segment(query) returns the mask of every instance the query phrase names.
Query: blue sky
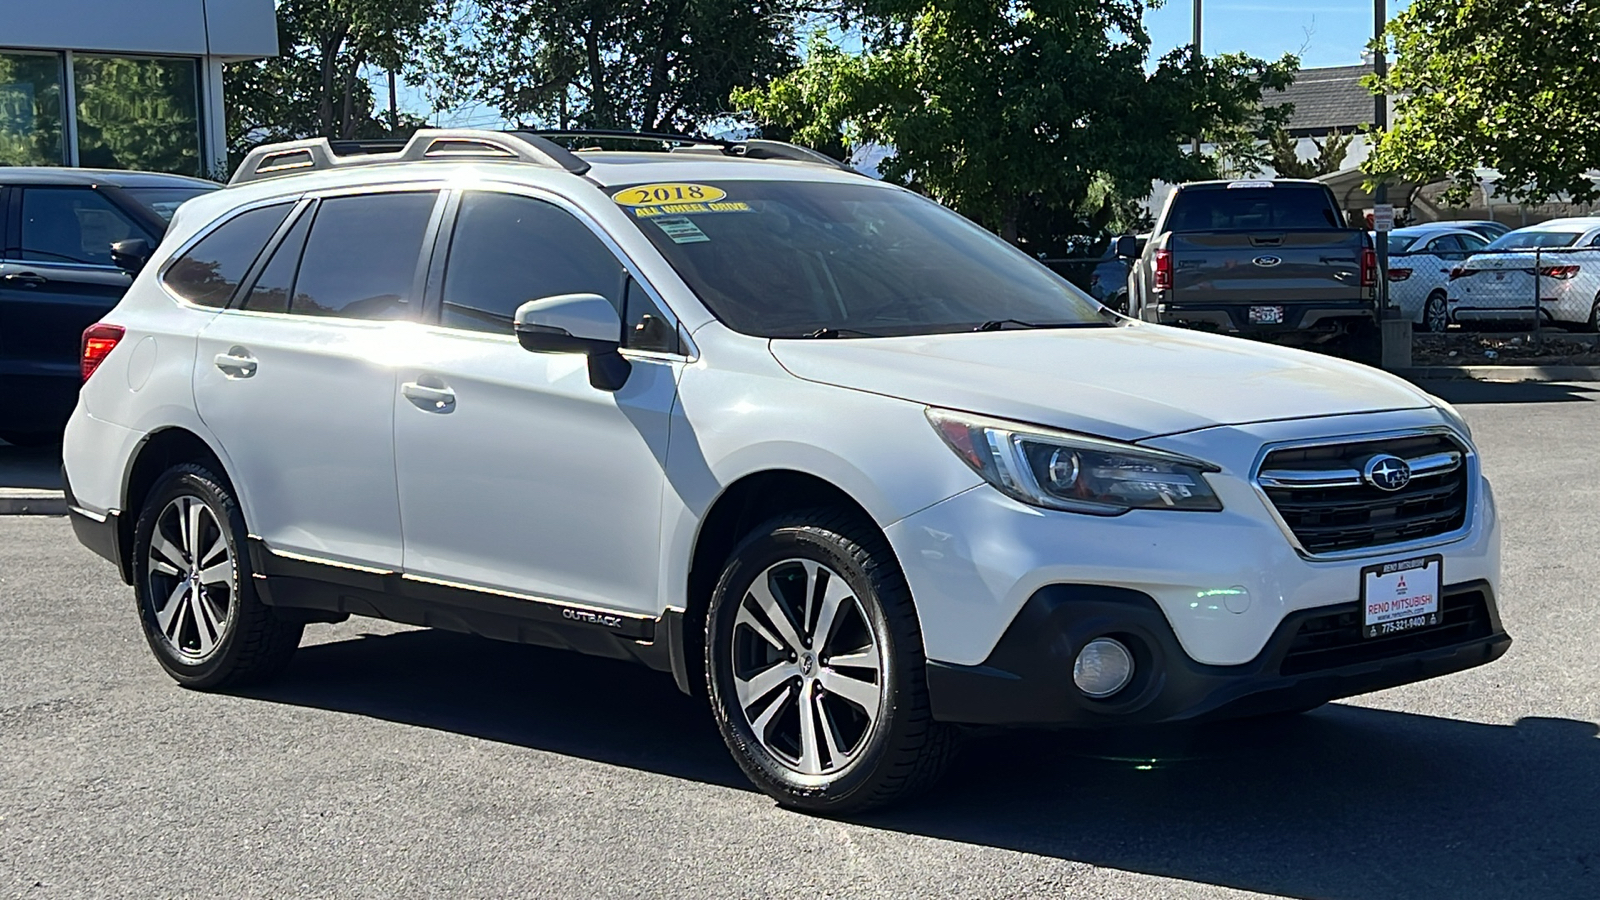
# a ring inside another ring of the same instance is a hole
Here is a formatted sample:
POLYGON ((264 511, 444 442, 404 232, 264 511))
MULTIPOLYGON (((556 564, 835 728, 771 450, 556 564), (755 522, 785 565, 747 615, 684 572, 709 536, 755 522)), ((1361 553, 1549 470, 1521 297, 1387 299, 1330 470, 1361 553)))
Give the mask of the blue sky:
MULTIPOLYGON (((1373 34, 1373 0, 1203 0, 1202 51, 1208 55, 1225 52, 1242 52, 1272 60, 1286 53, 1301 53, 1303 67, 1351 65, 1361 62, 1360 56, 1373 34)), ((1164 7, 1147 13, 1146 24, 1152 39, 1152 56, 1159 57, 1163 52, 1191 42, 1193 0, 1168 0, 1164 7)), ((1387 0, 1390 16, 1409 5, 1410 0, 1387 0)))
MULTIPOLYGON (((1373 21, 1373 0, 1203 0, 1203 50, 1207 55, 1226 52, 1242 52, 1272 60, 1286 53, 1300 53, 1304 68, 1357 64, 1371 36, 1373 21)), ((1162 8, 1149 12, 1146 21, 1152 40, 1152 57, 1158 57, 1169 50, 1190 43, 1194 0, 1168 0, 1162 8)), ((499 127, 498 115, 490 108, 474 107, 432 116, 419 92, 402 88, 401 107, 447 126, 499 127)), ((1390 16, 1409 5, 1410 0, 1386 0, 1390 16)))

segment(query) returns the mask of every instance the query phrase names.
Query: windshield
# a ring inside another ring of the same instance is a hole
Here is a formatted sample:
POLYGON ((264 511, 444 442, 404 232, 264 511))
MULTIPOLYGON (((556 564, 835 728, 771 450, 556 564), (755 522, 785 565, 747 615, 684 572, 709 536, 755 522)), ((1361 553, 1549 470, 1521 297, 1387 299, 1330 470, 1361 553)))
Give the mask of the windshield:
POLYGON ((763 337, 879 337, 1019 327, 1106 325, 1110 320, 1100 307, 1070 284, 990 233, 929 200, 863 179, 860 183, 732 181, 715 183, 642 185, 612 190, 613 196, 718 319, 738 332, 763 337))
POLYGON ((1409 236, 1404 236, 1391 233, 1388 238, 1388 250, 1390 254, 1404 253, 1417 243, 1421 237, 1409 236))
POLYGON ((1488 249, 1495 250, 1566 247, 1573 245, 1582 234, 1575 233, 1544 231, 1522 231, 1509 233, 1497 239, 1490 244, 1488 249))
POLYGON ((185 187, 131 187, 122 189, 125 193, 136 199, 149 208, 165 221, 170 222, 178 207, 185 201, 210 192, 213 188, 183 186, 185 187))

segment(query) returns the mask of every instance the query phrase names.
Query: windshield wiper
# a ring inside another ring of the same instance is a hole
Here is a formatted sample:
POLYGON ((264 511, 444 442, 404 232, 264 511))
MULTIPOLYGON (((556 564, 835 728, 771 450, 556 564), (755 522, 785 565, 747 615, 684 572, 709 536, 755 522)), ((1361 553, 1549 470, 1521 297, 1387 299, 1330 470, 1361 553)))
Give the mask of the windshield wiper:
POLYGON ((883 335, 853 329, 843 328, 822 327, 800 336, 806 338, 828 339, 852 336, 857 337, 879 337, 883 335))
POLYGON ((988 332, 1004 330, 1008 326, 1029 329, 1061 329, 1091 327, 1101 327, 1106 323, 1098 322, 1068 322, 1046 323, 1031 323, 1016 319, 1001 319, 986 321, 972 330, 979 332, 988 332))

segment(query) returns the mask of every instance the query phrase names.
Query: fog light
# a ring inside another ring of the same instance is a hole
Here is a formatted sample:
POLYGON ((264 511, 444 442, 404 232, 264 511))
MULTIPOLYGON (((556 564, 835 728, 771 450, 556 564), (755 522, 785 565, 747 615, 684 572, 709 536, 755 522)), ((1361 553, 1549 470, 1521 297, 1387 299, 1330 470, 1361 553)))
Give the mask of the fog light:
POLYGON ((1073 681, 1086 696, 1097 699, 1109 697, 1127 686, 1133 677, 1134 661, 1128 648, 1115 639, 1103 637, 1090 641, 1080 652, 1073 667, 1073 681))

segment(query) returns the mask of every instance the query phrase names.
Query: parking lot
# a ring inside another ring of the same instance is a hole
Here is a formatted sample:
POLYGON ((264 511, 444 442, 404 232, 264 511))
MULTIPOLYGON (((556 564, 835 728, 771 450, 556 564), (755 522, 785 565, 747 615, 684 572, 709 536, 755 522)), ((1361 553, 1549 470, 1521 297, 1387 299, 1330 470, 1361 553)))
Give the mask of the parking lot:
POLYGON ((938 790, 918 802, 844 823, 787 813, 750 788, 723 748, 707 714, 663 676, 623 664, 367 620, 312 627, 286 678, 266 689, 219 697, 176 688, 151 659, 135 620, 131 594, 108 565, 77 545, 61 517, 0 517, 0 894, 23 897, 537 896, 542 897, 1226 897, 1260 895, 1330 898, 1594 897, 1600 877, 1600 614, 1596 602, 1600 385, 1450 383, 1431 387, 1460 406, 1474 429, 1506 523, 1502 615, 1516 642, 1500 663, 1452 677, 1340 703, 1297 718, 1121 735, 1019 734, 975 739, 938 790))

